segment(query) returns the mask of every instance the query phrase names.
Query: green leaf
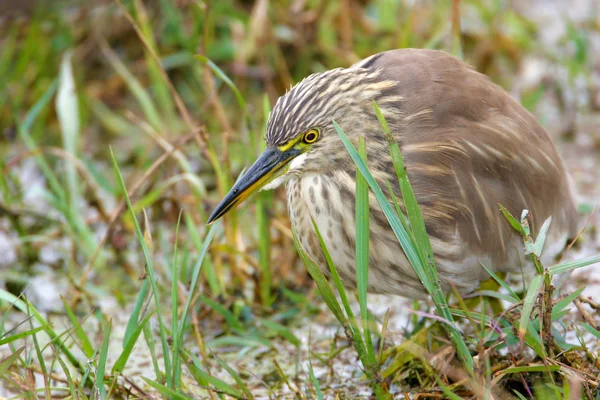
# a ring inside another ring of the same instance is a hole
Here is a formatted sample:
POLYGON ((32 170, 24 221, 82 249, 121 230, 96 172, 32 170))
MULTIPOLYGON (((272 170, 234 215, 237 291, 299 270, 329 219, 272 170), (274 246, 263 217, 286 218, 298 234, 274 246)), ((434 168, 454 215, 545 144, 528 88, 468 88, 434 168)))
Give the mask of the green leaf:
POLYGON ((192 359, 192 363, 188 363, 188 368, 194 369, 194 375, 200 377, 212 385, 216 389, 222 392, 230 395, 237 398, 241 398, 245 395, 239 390, 225 382, 217 378, 210 375, 202 370, 202 366, 201 363, 196 356, 190 353, 189 355, 192 359))
POLYGON ((482 263, 480 262, 482 266, 488 273, 500 286, 504 288, 515 301, 519 301, 520 299, 508 284, 490 269, 482 263))
POLYGON ((95 385, 97 389, 100 393, 102 399, 106 399, 107 394, 104 385, 104 379, 106 364, 108 356, 108 350, 110 338, 112 323, 110 319, 105 325, 103 331, 104 338, 98 361, 96 372, 96 376, 95 385))
POLYGON ((582 322, 581 324, 587 331, 593 335, 599 340, 600 340, 600 331, 588 324, 589 323, 582 322))
POLYGON ((136 330, 139 325, 139 321, 141 312, 144 306, 145 300, 147 296, 149 288, 149 281, 147 277, 145 277, 142 286, 138 295, 133 309, 128 321, 124 335, 123 340, 123 347, 124 347, 136 330))
POLYGON ((518 373, 542 372, 555 372, 562 368, 558 365, 531 365, 529 366, 510 367, 500 371, 496 374, 500 375, 504 375, 518 373))
POLYGON ((382 128, 387 142, 394 167, 398 180, 411 229, 414 235, 417 250, 420 256, 430 285, 434 287, 439 285, 439 279, 435 268, 433 252, 419 205, 409 180, 401 151, 379 107, 374 103, 375 112, 382 128))
POLYGON ((340 323, 349 333, 352 336, 353 344, 358 354, 362 364, 366 367, 366 366, 370 365, 365 344, 360 332, 354 313, 352 310, 345 288, 341 280, 336 267, 332 260, 329 252, 321 234, 314 220, 312 220, 313 225, 332 277, 336 286, 337 290, 342 302, 346 314, 342 315, 342 319, 337 318, 340 323))
POLYGON ((473 298, 477 295, 486 296, 488 297, 500 299, 506 301, 511 304, 514 304, 520 301, 519 299, 515 299, 515 298, 509 295, 502 293, 490 290, 482 290, 473 294, 473 298))
POLYGON ((220 366, 228 372, 234 379, 243 392, 246 399, 253 400, 254 398, 251 392, 246 385, 238 373, 232 368, 228 364, 213 353, 213 357, 216 359, 220 366))
POLYGON ((345 324, 346 318, 339 304, 329 283, 322 272, 319 267, 304 250, 299 242, 295 228, 293 226, 292 232, 295 245, 300 257, 312 278, 315 282, 325 302, 336 318, 340 323, 345 324))
POLYGON ((172 348, 173 388, 179 390, 181 383, 181 359, 178 353, 181 347, 180 336, 177 334, 178 330, 178 307, 179 303, 178 299, 179 265, 178 255, 179 231, 183 210, 182 208, 179 213, 175 231, 175 241, 173 251, 173 257, 171 275, 171 324, 172 348))
POLYGON ((500 204, 499 205, 500 209, 503 214, 512 227, 518 232, 523 235, 525 233, 520 223, 505 207, 500 204))
POLYGON ((70 371, 66 364, 62 359, 59 354, 55 350, 55 358, 58 362, 62 369, 64 374, 67 379, 67 381, 72 399, 86 398, 85 396, 81 396, 81 391, 76 387, 75 383, 72 378, 70 371))
POLYGON ((319 382, 314 373, 314 371, 312 365, 312 361, 309 357, 309 367, 308 365, 310 379, 314 387, 317 397, 318 400, 323 400, 323 395, 319 382))
POLYGON ((145 377, 141 377, 145 382, 167 398, 175 400, 192 400, 192 398, 186 396, 157 382, 151 380, 145 377))
POLYGON ((213 62, 205 56, 197 54, 195 58, 208 65, 213 72, 232 90, 242 110, 246 110, 246 103, 240 91, 229 77, 213 62))
POLYGON ((94 353, 94 349, 87 335, 81 326, 81 323, 77 319, 71 308, 69 306, 67 301, 61 296, 61 299, 66 312, 69 319, 74 328, 75 333, 81 344, 84 353, 89 360, 94 353))
POLYGON ((530 241, 526 241, 525 246, 526 246, 526 250, 525 254, 533 253, 538 257, 540 257, 543 249, 547 234, 549 228, 553 217, 549 217, 543 224, 535 241, 532 245, 530 241))
MULTIPOLYGON (((56 100, 56 111, 60 125, 64 150, 76 159, 79 133, 80 128, 78 107, 77 94, 71 63, 72 55, 72 51, 67 51, 61 60, 60 70, 59 85, 56 100)), ((69 205, 72 210, 78 210, 80 205, 80 197, 77 179, 77 173, 75 164, 69 160, 65 165, 67 182, 67 186, 69 191, 69 205)))
MULTIPOLYGON (((365 343, 369 365, 374 365, 376 360, 373 346, 369 324, 369 315, 367 305, 368 278, 370 247, 369 249, 370 230, 369 226, 370 210, 368 184, 358 170, 356 173, 356 228, 356 267, 357 289, 365 343)), ((359 154, 366 164, 367 159, 365 139, 361 136, 359 139, 359 154)))
POLYGON ((526 297, 525 296, 523 307, 519 324, 519 337, 522 342, 530 322, 530 318, 533 308, 543 284, 544 280, 544 275, 535 275, 532 279, 527 290, 526 297))
POLYGON ((24 350, 26 348, 23 346, 0 362, 0 376, 1 378, 4 374, 12 365, 17 359, 24 350))
POLYGON ((123 350, 115 362, 111 371, 111 373, 115 375, 121 373, 124 369, 138 339, 143 330, 144 327, 150 318, 154 313, 154 311, 145 316, 142 321, 139 322, 133 331, 128 338, 127 342, 124 345, 123 350))
MULTIPOLYGON (((199 295, 200 300, 224 317, 228 327, 232 329, 242 330, 244 329, 243 325, 239 320, 233 313, 220 303, 204 295, 199 295)), ((180 324, 180 332, 182 333, 183 329, 183 325, 180 324)), ((194 293, 190 291, 190 296, 194 293)))
POLYGON ((576 298, 582 293, 585 288, 580 288, 575 291, 564 298, 558 301, 554 306, 552 312, 552 319, 555 320, 555 313, 557 314, 561 312, 576 298))
POLYGON ((0 346, 13 342, 28 336, 33 335, 40 331, 44 330, 50 326, 50 324, 46 324, 46 325, 35 328, 22 332, 13 335, 0 339, 0 346))
MULTIPOLYGON (((70 350, 60 339, 60 336, 52 329, 52 325, 48 323, 32 304, 23 300, 4 290, 0 289, 0 299, 12 304, 12 305, 26 314, 30 315, 43 327, 45 332, 49 337, 52 343, 59 349, 61 353, 65 355, 71 364, 81 372, 85 370, 83 366, 70 350)), ((36 335, 31 336, 35 339, 36 335)))
POLYGON ((180 339, 182 339, 183 331, 191 305, 191 303, 196 291, 196 287, 199 279, 201 268, 211 242, 214 237, 216 230, 219 225, 219 221, 213 223, 207 233, 201 248, 200 253, 192 271, 192 279, 189 290, 188 298, 185 304, 180 318, 179 331, 180 339))
POLYGON ((529 238, 531 233, 528 218, 530 215, 530 211, 525 209, 522 211, 520 223, 522 230, 524 236, 529 238))
POLYGON ((298 348, 301 344, 300 339, 288 328, 280 324, 270 320, 266 319, 260 319, 261 324, 263 324, 267 329, 271 330, 280 336, 284 338, 298 348))
POLYGON ((600 262, 600 255, 595 255, 597 256, 592 256, 584 259, 573 261, 561 263, 548 268, 548 272, 551 275, 555 275, 574 270, 580 268, 584 267, 600 262))

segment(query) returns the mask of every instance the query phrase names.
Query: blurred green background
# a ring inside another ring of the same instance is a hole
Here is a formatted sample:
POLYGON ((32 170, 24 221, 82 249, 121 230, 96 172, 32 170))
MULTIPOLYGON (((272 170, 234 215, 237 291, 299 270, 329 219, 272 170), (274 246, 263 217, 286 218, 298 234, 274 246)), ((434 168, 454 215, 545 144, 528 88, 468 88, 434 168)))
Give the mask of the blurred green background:
MULTIPOLYGON (((242 0, 62 1, 6 0, 0 3, 0 285, 16 296, 26 288, 31 302, 42 311, 65 314, 60 295, 81 315, 99 311, 104 319, 123 312, 137 298, 144 272, 144 260, 111 159, 112 148, 151 252, 159 289, 168 295, 174 279, 184 300, 208 229, 205 224, 208 215, 242 170, 260 154, 268 110, 285 90, 311 73, 348 65, 377 52, 402 47, 438 48, 462 55, 472 66, 505 88, 536 116, 556 140, 581 195, 582 211, 591 211, 600 192, 597 158, 600 147, 600 7, 597 1, 489 0, 436 1, 366 0, 242 0), (177 279, 173 278, 174 246, 178 243, 177 279)), ((231 318, 244 322, 244 332, 268 331, 267 336, 289 337, 292 317, 317 313, 314 305, 321 301, 295 252, 282 190, 258 195, 218 226, 204 262, 194 301, 196 315, 215 317, 197 324, 214 346, 241 344, 234 341, 213 341, 231 332, 231 318), (280 325, 260 324, 263 317, 280 325)), ((597 253, 600 243, 594 227, 584 241, 583 254, 597 253)))

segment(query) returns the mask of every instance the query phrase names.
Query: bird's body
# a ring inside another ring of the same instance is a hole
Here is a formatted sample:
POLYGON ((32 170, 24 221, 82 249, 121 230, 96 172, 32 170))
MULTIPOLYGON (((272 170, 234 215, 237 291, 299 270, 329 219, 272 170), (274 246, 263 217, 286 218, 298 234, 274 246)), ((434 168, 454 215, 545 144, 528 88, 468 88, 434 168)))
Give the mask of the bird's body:
MULTIPOLYGON (((443 288, 448 291, 452 285, 464 293, 474 289, 487 275, 481 263, 497 271, 517 271, 524 260, 522 241, 500 212, 499 203, 519 217, 524 208, 532 213, 534 235, 547 217, 553 217, 544 253, 550 259, 562 249, 567 238, 574 235, 577 223, 573 194, 562 162, 551 139, 530 113, 502 89, 461 61, 441 51, 406 49, 376 54, 346 69, 337 69, 309 76, 279 99, 270 116, 267 129, 267 148, 288 158, 284 167, 273 167, 277 175, 267 187, 271 188, 286 183, 289 214, 303 249, 328 272, 312 220, 316 223, 344 283, 355 287, 355 184, 356 168, 331 124, 333 118, 356 145, 361 134, 366 139, 368 167, 387 195, 386 181, 390 183, 396 197, 402 199, 387 145, 373 108, 374 100, 381 109, 402 151, 408 174, 424 217, 443 288)), ((415 298, 425 297, 425 291, 409 263, 374 196, 370 194, 370 230, 369 291, 415 298)))

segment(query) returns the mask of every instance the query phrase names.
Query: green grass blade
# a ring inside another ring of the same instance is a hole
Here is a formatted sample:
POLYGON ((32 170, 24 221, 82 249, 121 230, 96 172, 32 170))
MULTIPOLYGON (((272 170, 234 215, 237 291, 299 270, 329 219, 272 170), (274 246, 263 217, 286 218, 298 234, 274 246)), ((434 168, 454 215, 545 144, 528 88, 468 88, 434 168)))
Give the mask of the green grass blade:
POLYGON ((340 136, 350 155, 377 198, 380 205, 395 233, 407 257, 412 265, 417 265, 421 270, 421 260, 415 248, 411 242, 408 234, 404 229, 379 186, 368 169, 366 165, 360 156, 339 125, 333 120, 334 126, 339 136, 340 136))
POLYGON ((152 321, 149 320, 147 324, 140 325, 144 334, 144 338, 148 347, 153 366, 154 371, 155 373, 156 379, 162 379, 162 375, 158 361, 158 358, 156 354, 155 342, 154 337, 152 331, 152 321))
POLYGON ((300 257, 302 260, 309 273, 317 285, 322 296, 327 305, 341 324, 346 320, 345 316, 340 305, 337 300, 332 289, 324 275, 317 265, 302 248, 297 236, 295 228, 292 228, 293 238, 300 257))
POLYGON ((166 327, 163 321, 161 311, 161 302, 154 272, 152 258, 147 246, 145 238, 137 219, 134 211, 122 176, 114 154, 111 147, 110 151, 113 165, 121 190, 125 198, 127 206, 134 224, 135 232, 142 250, 146 264, 146 269, 148 273, 155 303, 163 354, 163 358, 165 367, 165 373, 167 380, 167 385, 172 384, 171 367, 169 348, 167 338, 166 327))
POLYGON ((379 107, 374 102, 374 109, 388 145, 391 157, 398 180, 411 229, 414 235, 416 246, 416 250, 420 254, 424 269, 428 277, 429 285, 432 285, 436 291, 441 291, 439 284, 439 278, 435 269, 433 252, 418 202, 410 184, 400 149, 379 107))
POLYGON ((94 349, 88 336, 81 326, 81 323, 77 319, 74 313, 70 307, 67 301, 61 296, 64 308, 69 319, 74 328, 75 333, 81 344, 82 349, 87 358, 90 359, 94 353, 94 349))
POLYGON ((149 313, 139 323, 129 337, 127 341, 124 345, 123 350, 115 362, 111 371, 112 374, 120 374, 124 369, 127 363, 137 341, 144 328, 151 317, 155 313, 149 313))
POLYGON ((244 394, 246 399, 253 400, 254 398, 251 392, 246 385, 238 373, 232 368, 228 364, 213 353, 213 356, 217 361, 222 368, 226 370, 235 381, 236 383, 241 389, 244 394))
POLYGON ((175 390, 179 390, 181 382, 181 359, 178 354, 181 346, 180 337, 178 333, 178 293, 179 271, 178 249, 179 239, 179 231, 183 210, 180 210, 175 230, 175 240, 173 252, 173 256, 171 276, 171 315, 172 349, 173 387, 175 390))
POLYGON ((456 394, 446 385, 436 376, 436 380, 442 391, 446 396, 447 399, 452 400, 461 400, 462 398, 456 394))
POLYGON ((600 340, 600 331, 593 327, 587 323, 586 322, 582 322, 581 324, 587 331, 593 335, 599 340, 600 340))
POLYGON ((45 327, 44 331, 49 337, 52 343, 59 349, 61 353, 65 355, 71 364, 81 372, 85 370, 83 366, 70 350, 60 339, 59 335, 52 329, 52 325, 48 323, 32 304, 25 301, 4 290, 0 289, 0 299, 12 304, 24 313, 33 317, 40 325, 45 327))
POLYGON ((526 332, 528 328, 530 322, 530 318, 533 308, 543 284, 544 280, 544 275, 537 275, 533 277, 530 283, 525 297, 523 307, 519 324, 519 336, 521 341, 523 341, 526 332))
POLYGON ((81 392, 76 386, 72 378, 70 370, 57 352, 55 352, 55 358, 58 362, 67 380, 68 385, 72 400, 73 399, 79 399, 84 397, 80 396, 81 392))
POLYGON ((259 200, 257 206, 257 222, 259 234, 259 263, 261 268, 260 275, 259 291, 262 304, 266 307, 270 307, 273 303, 272 290, 271 255, 271 243, 269 211, 272 206, 272 193, 268 191, 264 191, 259 194, 259 200))
POLYGON ((194 375, 197 375, 213 386, 218 390, 222 392, 230 395, 236 398, 243 398, 244 394, 239 390, 227 383, 203 371, 201 363, 198 358, 194 355, 190 353, 189 355, 192 359, 192 363, 188 363, 188 367, 196 369, 194 375))
POLYGON ((548 268, 548 272, 551 275, 555 275, 563 273, 594 264, 600 262, 600 255, 595 255, 597 256, 593 256, 579 260, 566 262, 558 264, 548 268))
MULTIPOLYGON (((60 67, 60 74, 58 91, 56 99, 56 111, 60 125, 64 150, 77 158, 77 147, 80 127, 76 87, 74 79, 71 61, 73 52, 69 51, 63 57, 60 67)), ((65 166, 67 185, 69 197, 69 207, 73 210, 78 210, 80 206, 80 197, 77 179, 77 173, 75 165, 71 162, 67 162, 65 166)))
MULTIPOLYGON (((186 212, 185 211, 184 216, 186 227, 188 232, 196 250, 201 253, 203 247, 203 243, 190 213, 186 212)), ((204 268, 203 272, 208 284, 212 294, 215 298, 221 294, 225 290, 220 285, 217 277, 215 272, 213 268, 204 268)))
POLYGON ((221 79, 233 92, 241 108, 245 113, 246 107, 246 103, 241 93, 237 87, 229 77, 213 62, 204 55, 198 54, 194 56, 200 61, 208 65, 215 75, 221 79))
POLYGON ((136 77, 129 70, 126 66, 112 50, 106 46, 102 47, 107 59, 116 72, 121 76, 131 92, 137 100, 146 118, 153 128, 159 132, 165 131, 159 112, 150 95, 136 77))
POLYGON ((263 318, 264 319, 260 319, 261 324, 265 326, 268 329, 274 332, 288 341, 296 347, 298 347, 301 345, 301 341, 290 329, 285 326, 271 320, 263 318))
MULTIPOLYGON (((18 125, 18 131, 19 135, 29 150, 36 154, 40 153, 38 146, 30 133, 31 128, 34 122, 43 110, 51 100, 58 86, 58 82, 54 81, 48 88, 41 98, 37 101, 31 109, 26 115, 22 123, 18 125)), ((34 159, 37 162, 38 166, 48 181, 48 185, 55 195, 63 202, 66 200, 66 195, 59 181, 56 177, 50 166, 46 161, 42 155, 36 155, 34 159)))
POLYGON ((406 256, 417 274, 434 301, 437 311, 441 316, 449 321, 449 324, 444 324, 459 356, 469 372, 473 372, 473 360, 463 339, 459 330, 455 327, 453 319, 438 281, 437 285, 429 280, 429 277, 425 270, 419 254, 413 245, 408 234, 404 229, 398 217, 394 212, 378 184, 375 180, 362 159, 343 131, 334 120, 333 125, 344 144, 350 155, 375 195, 406 256))
POLYGON ((392 200, 397 216, 408 235, 413 245, 416 246, 416 241, 404 214, 398 201, 398 199, 394 193, 389 181, 386 180, 386 186, 391 196, 392 200))
POLYGON ((527 366, 509 367, 496 373, 499 375, 503 375, 517 373, 545 372, 555 372, 560 370, 561 366, 557 365, 531 365, 527 366))
MULTIPOLYGON (((318 238, 329 269, 346 314, 342 316, 344 318, 338 320, 343 327, 348 330, 354 342, 354 345, 361 361, 365 367, 370 365, 365 344, 363 338, 360 334, 360 330, 353 312, 344 286, 337 270, 332 260, 329 252, 318 227, 313 219, 312 223, 318 238)), ((317 271, 322 273, 321 270, 317 271)))
POLYGON ((1 339, 0 340, 0 346, 5 345, 26 337, 31 335, 35 335, 38 332, 44 330, 50 326, 50 324, 49 324, 42 326, 8 336, 1 339))
POLYGON ((301 245, 297 236, 296 230, 292 226, 292 233, 297 250, 307 270, 317 285, 320 293, 328 307, 345 330, 347 334, 352 337, 353 343, 361 362, 365 368, 370 368, 371 364, 368 357, 366 347, 357 325, 356 320, 352 311, 344 288, 317 226, 313 220, 313 225, 321 244, 322 249, 338 290, 348 316, 345 315, 330 285, 325 276, 319 267, 304 250, 301 245))
POLYGON ((310 379, 314 387, 316 395, 318 400, 323 400, 323 393, 320 387, 320 386, 319 382, 314 373, 314 371, 312 365, 312 359, 309 358, 309 364, 308 366, 310 379))
MULTIPOLYGON (((369 221, 370 215, 369 192, 368 184, 362 176, 359 171, 356 171, 356 250, 356 271, 358 298, 367 354, 370 365, 374 365, 376 360, 373 346, 369 324, 369 315, 367 306, 368 276, 370 248, 369 247, 370 232, 369 221)), ((367 159, 366 148, 364 137, 359 137, 359 154, 366 164, 367 159)))
POLYGON ((492 278, 503 288, 504 288, 515 301, 519 301, 520 299, 519 298, 509 285, 501 278, 490 269, 482 263, 480 262, 481 265, 492 278))
POLYGON ((537 257, 541 257, 542 252, 546 239, 547 233, 550 227, 552 220, 552 216, 545 220, 545 221, 540 229, 535 241, 535 242, 531 248, 531 252, 537 256, 537 257))
POLYGON ((11 354, 7 357, 4 360, 0 361, 0 377, 4 376, 3 375, 14 363, 25 349, 25 347, 21 347, 16 351, 11 354))
POLYGON ((127 324, 123 339, 123 346, 125 346, 136 329, 138 325, 140 317, 140 314, 144 305, 145 300, 147 296, 149 288, 149 281, 146 276, 143 283, 139 293, 135 304, 127 324))
POLYGON ((100 394, 102 399, 106 399, 107 396, 106 389, 104 386, 104 379, 106 364, 108 356, 108 349, 111 331, 112 323, 110 320, 105 325, 103 331, 104 340, 99 355, 97 367, 96 372, 96 376, 95 385, 100 394))
POLYGON ((582 293, 585 288, 583 287, 578 289, 564 298, 558 301, 557 301, 552 310, 552 319, 555 320, 555 314, 557 314, 561 312, 576 298, 582 293))
POLYGON ((196 263, 192 271, 192 279, 189 290, 189 294, 181 314, 178 334, 180 335, 180 339, 183 340, 183 332, 193 297, 194 296, 202 265, 210 244, 215 234, 216 230, 219 225, 219 220, 210 226, 205 238, 196 263))
POLYGON ((164 398, 175 400, 193 400, 189 397, 184 395, 157 382, 151 380, 145 377, 141 378, 149 385, 156 390, 161 394, 165 396, 164 398))
POLYGON ((499 203, 499 207, 501 211, 509 223, 513 228, 514 229, 522 235, 526 234, 525 233, 521 224, 505 207, 500 204, 499 203))

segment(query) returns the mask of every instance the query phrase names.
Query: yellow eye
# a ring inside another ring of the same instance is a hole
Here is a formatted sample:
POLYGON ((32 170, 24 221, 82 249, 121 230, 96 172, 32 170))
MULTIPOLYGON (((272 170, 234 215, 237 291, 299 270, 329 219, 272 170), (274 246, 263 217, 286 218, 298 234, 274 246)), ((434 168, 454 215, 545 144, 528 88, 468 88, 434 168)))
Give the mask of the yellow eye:
POLYGON ((316 129, 310 129, 310 130, 306 132, 303 138, 303 141, 308 144, 312 144, 313 143, 318 139, 319 135, 319 131, 316 129))

